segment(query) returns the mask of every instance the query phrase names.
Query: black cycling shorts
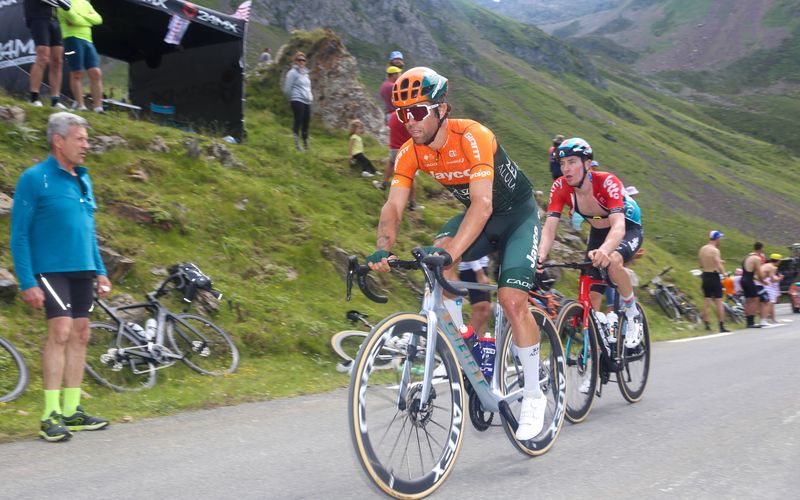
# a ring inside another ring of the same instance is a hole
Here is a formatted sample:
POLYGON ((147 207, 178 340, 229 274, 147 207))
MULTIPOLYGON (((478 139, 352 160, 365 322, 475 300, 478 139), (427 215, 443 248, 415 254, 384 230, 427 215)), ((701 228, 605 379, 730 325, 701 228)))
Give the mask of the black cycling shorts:
POLYGON ((702 290, 705 298, 721 299, 723 295, 722 287, 720 278, 718 272, 703 272, 701 277, 702 279, 702 290))
MULTIPOLYGON (((490 299, 490 292, 481 290, 468 289, 468 296, 470 304, 474 305, 474 304, 482 302, 488 302, 490 299)), ((459 270, 459 279, 465 282, 478 283, 477 279, 476 272, 471 269, 459 270)), ((488 268, 483 268, 484 273, 488 276, 488 268)))
POLYGON ((68 272, 42 273, 37 276, 37 280, 45 295, 45 309, 47 320, 57 317, 88 318, 93 308, 93 288, 95 271, 82 271, 80 272, 68 272))
MULTIPOLYGON (((624 236, 615 250, 623 257, 623 263, 629 262, 634 256, 641 246, 643 241, 643 229, 641 225, 632 222, 626 219, 626 228, 624 236)), ((600 247, 605 241, 611 228, 606 228, 600 229, 592 227, 590 231, 587 247, 587 253, 600 247)), ((606 285, 592 285, 590 290, 603 294, 605 291, 606 285)), ((596 279, 601 279, 600 272, 593 267, 590 272, 590 276, 596 279)))
POLYGON ((57 19, 32 19, 28 26, 31 32, 35 46, 45 46, 50 47, 63 45, 61 28, 57 19))

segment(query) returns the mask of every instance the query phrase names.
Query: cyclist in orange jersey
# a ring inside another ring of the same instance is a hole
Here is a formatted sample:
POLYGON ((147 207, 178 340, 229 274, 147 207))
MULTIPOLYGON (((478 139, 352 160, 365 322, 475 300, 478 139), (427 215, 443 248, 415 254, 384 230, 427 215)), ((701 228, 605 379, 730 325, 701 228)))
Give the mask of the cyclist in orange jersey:
MULTIPOLYGON (((416 171, 421 169, 442 184, 466 207, 465 211, 449 220, 435 238, 434 247, 427 249, 451 258, 454 263, 461 259, 474 260, 498 249, 502 257, 498 299, 511 324, 514 342, 527 380, 539 380, 539 330, 527 307, 527 297, 534 280, 540 230, 537 207, 533 199, 531 183, 508 156, 488 128, 473 120, 449 118, 451 107, 446 101, 448 80, 430 68, 416 67, 404 72, 394 84, 392 96, 398 118, 403 122, 411 137, 399 151, 388 198, 382 209, 377 234, 377 250, 367 258, 371 270, 390 272, 388 260, 395 258, 391 252, 416 171)), ((523 393, 517 439, 531 440, 542 431, 547 402, 538 384, 527 384, 523 393)), ((447 279, 455 279, 455 269, 451 266, 446 271, 447 279)))

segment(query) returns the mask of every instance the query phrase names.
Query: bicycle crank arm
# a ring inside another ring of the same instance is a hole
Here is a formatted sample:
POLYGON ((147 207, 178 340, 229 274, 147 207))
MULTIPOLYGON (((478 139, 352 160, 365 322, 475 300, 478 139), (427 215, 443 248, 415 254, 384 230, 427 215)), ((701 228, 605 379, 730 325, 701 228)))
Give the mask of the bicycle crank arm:
POLYGON ((512 412, 509 405, 507 401, 500 401, 498 404, 499 410, 504 420, 506 420, 513 431, 516 432, 518 428, 518 422, 512 412))

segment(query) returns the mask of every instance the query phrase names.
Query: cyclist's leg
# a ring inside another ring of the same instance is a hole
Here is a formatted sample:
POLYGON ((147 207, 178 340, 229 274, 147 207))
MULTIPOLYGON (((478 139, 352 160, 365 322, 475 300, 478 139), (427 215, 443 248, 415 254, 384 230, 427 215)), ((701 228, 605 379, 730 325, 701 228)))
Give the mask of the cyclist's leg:
POLYGON ((618 292, 620 294, 621 304, 627 315, 629 320, 633 320, 637 313, 637 309, 635 306, 635 297, 630 275, 623 265, 632 259, 641 246, 643 239, 643 232, 641 226, 626 221, 626 231, 622 240, 616 249, 610 254, 611 262, 608 270, 611 281, 617 286, 618 292))

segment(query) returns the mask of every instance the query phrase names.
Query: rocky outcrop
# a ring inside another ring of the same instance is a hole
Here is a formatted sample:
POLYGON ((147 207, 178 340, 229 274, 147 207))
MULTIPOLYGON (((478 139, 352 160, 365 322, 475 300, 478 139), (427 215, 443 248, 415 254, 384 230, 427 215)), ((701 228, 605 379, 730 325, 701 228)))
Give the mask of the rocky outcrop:
POLYGON ((135 262, 131 259, 122 255, 109 247, 103 246, 99 246, 99 250, 110 280, 118 282, 124 278, 132 268, 135 262))
POLYGON ((9 303, 15 298, 18 292, 18 285, 15 278, 11 272, 4 268, 0 268, 0 300, 9 303))
POLYGON ((5 122, 10 123, 14 125, 22 125, 25 121, 26 115, 25 111, 21 107, 15 106, 0 106, 0 122, 5 122))

